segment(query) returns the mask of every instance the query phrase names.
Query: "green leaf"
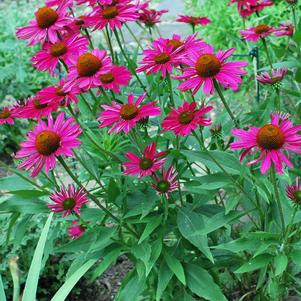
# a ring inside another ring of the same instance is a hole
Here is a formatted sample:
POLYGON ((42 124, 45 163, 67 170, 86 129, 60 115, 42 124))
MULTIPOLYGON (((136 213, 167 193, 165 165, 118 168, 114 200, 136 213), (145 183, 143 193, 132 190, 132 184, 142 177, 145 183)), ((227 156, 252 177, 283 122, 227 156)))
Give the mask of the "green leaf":
POLYGON ((290 254, 291 258, 296 265, 301 266, 301 250, 297 249, 293 250, 290 254))
POLYGON ((166 252, 164 252, 164 257, 168 266, 170 269, 176 276, 183 285, 186 285, 186 279, 183 267, 180 261, 175 257, 171 255, 170 255, 166 252))
POLYGON ((280 254, 274 258, 275 272, 275 276, 279 276, 280 275, 284 272, 286 268, 288 263, 288 259, 286 255, 282 254, 280 254))
POLYGON ((49 209, 44 201, 42 201, 36 198, 32 199, 28 199, 24 198, 21 196, 13 196, 0 204, 0 212, 10 212, 31 213, 48 213, 49 209))
POLYGON ((97 260, 98 259, 90 259, 72 274, 65 282, 56 293, 51 300, 52 301, 64 301, 70 292, 83 275, 92 267, 97 260))
POLYGON ((187 208, 181 208, 178 212, 177 220, 177 224, 180 232, 183 236, 183 237, 189 241, 195 246, 212 262, 215 262, 208 246, 208 242, 207 235, 196 235, 198 236, 193 235, 197 230, 201 230, 204 226, 203 217, 198 214, 191 211, 187 208))
POLYGON ((217 301, 227 301, 226 297, 223 295, 222 291, 218 285, 214 281, 211 276, 206 270, 199 266, 192 264, 185 264, 185 270, 187 278, 187 285, 191 291, 200 297, 208 300, 217 301))
POLYGON ((261 268, 267 265, 272 260, 271 255, 267 254, 263 254, 249 260, 247 263, 243 264, 240 268, 235 271, 235 273, 244 273, 256 270, 261 268))
POLYGON ((151 218, 149 222, 147 224, 138 242, 138 244, 142 243, 160 224, 162 220, 162 216, 160 215, 161 216, 156 216, 151 218))
POLYGON ((116 199, 120 193, 120 190, 115 180, 114 179, 110 179, 110 181, 108 187, 108 202, 110 203, 114 203, 116 199))
POLYGON ((6 297, 3 284, 1 274, 0 275, 0 300, 6 301, 6 297))
POLYGON ((36 299, 36 294, 38 283, 39 276, 41 268, 42 262, 42 258, 44 253, 44 249, 47 238, 48 233, 53 215, 51 212, 47 220, 43 229, 36 248, 33 257, 27 277, 27 279, 25 285, 25 289, 24 289, 22 301, 32 301, 36 299))
POLYGON ((29 183, 23 179, 15 175, 11 175, 13 176, 4 177, 0 178, 0 185, 1 189, 4 189, 11 192, 12 191, 23 189, 26 189, 34 187, 29 183))
POLYGON ((163 261, 162 260, 160 267, 158 275, 158 284, 156 294, 156 301, 160 301, 161 299, 161 297, 173 275, 173 272, 168 268, 167 264, 163 261))
POLYGON ((97 278, 101 276, 116 259, 120 256, 121 248, 117 248, 108 253, 104 255, 102 262, 97 266, 93 273, 92 277, 92 281, 96 280, 97 278))

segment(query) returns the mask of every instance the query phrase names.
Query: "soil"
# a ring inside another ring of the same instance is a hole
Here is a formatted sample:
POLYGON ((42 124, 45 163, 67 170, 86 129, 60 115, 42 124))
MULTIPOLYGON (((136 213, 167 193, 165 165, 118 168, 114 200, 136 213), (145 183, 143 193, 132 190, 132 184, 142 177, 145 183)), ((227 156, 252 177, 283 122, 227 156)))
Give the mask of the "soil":
POLYGON ((128 272, 132 270, 133 266, 132 262, 125 256, 120 256, 115 265, 113 265, 97 280, 93 283, 90 283, 88 279, 81 279, 72 291, 68 298, 65 300, 70 301, 107 301, 114 300, 123 279, 128 272))

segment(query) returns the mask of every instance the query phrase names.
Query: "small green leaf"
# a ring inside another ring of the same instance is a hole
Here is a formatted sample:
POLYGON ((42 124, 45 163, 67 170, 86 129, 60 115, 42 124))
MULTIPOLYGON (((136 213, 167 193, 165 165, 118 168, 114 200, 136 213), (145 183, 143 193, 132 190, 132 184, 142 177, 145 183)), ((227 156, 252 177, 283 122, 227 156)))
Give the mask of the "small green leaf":
POLYGON ((301 266, 301 250, 297 249, 293 250, 290 254, 290 255, 293 261, 296 265, 301 266))
POLYGON ((271 255, 267 254, 263 254, 249 260, 247 263, 243 264, 240 268, 235 271, 235 273, 244 273, 256 270, 261 268, 267 265, 271 260, 271 255))
POLYGON ((156 301, 160 301, 161 299, 161 297, 173 275, 173 273, 168 267, 167 265, 163 260, 162 263, 161 263, 158 275, 158 284, 156 294, 156 301))
POLYGON ((186 279, 183 267, 180 261, 175 257, 171 255, 170 255, 166 252, 164 252, 164 257, 168 266, 171 270, 181 282, 185 285, 186 285, 186 279))
POLYGON ((149 222, 147 224, 138 242, 138 244, 142 243, 160 224, 162 220, 162 216, 160 215, 161 216, 156 216, 151 218, 149 222))
POLYGON ((191 291, 200 297, 213 301, 227 301, 226 297, 223 295, 222 291, 218 285, 214 281, 211 276, 206 270, 199 266, 192 264, 185 264, 185 270, 187 277, 187 285, 191 291))
POLYGON ((275 272, 275 276, 279 276, 280 275, 284 272, 286 268, 288 263, 288 259, 286 255, 282 254, 280 254, 274 258, 275 272))
POLYGON ((48 233, 53 215, 51 212, 46 222, 41 234, 36 248, 33 257, 27 277, 25 285, 25 289, 24 289, 22 301, 32 301, 36 299, 36 294, 38 283, 39 276, 41 268, 42 262, 42 258, 44 253, 44 249, 47 238, 48 233))

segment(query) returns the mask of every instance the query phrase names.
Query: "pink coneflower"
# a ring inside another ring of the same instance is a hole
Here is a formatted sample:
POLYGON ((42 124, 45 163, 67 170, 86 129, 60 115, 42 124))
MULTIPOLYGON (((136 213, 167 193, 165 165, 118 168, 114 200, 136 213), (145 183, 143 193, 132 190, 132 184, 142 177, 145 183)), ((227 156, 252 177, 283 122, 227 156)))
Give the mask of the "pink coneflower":
POLYGON ((146 9, 142 9, 139 13, 139 22, 143 23, 144 25, 148 27, 152 27, 156 24, 161 22, 161 17, 163 14, 168 12, 168 10, 162 10, 146 9))
POLYGON ((230 0, 228 4, 229 5, 234 4, 232 3, 237 3, 237 10, 240 11, 246 7, 247 9, 251 9, 251 7, 256 5, 257 4, 257 0, 230 0))
POLYGON ((257 0, 255 5, 250 5, 249 7, 245 6, 247 7, 242 7, 242 9, 238 11, 243 18, 247 17, 256 12, 262 11, 265 7, 272 6, 273 4, 273 2, 269 0, 257 0))
POLYGON ((214 90, 214 86, 213 81, 214 79, 220 83, 223 87, 232 89, 233 90, 237 90, 242 80, 240 75, 247 73, 246 71, 241 69, 249 64, 243 61, 226 62, 226 60, 235 50, 232 48, 226 51, 218 51, 214 56, 212 47, 208 45, 207 49, 203 50, 200 54, 198 53, 191 52, 189 56, 183 58, 183 63, 189 67, 183 69, 183 74, 174 78, 187 80, 179 85, 179 89, 183 91, 193 89, 193 95, 203 86, 203 90, 205 94, 212 94, 214 90))
POLYGON ((82 133, 79 125, 74 123, 74 119, 71 117, 65 120, 63 111, 61 112, 54 123, 51 115, 48 116, 48 124, 41 120, 39 120, 33 131, 28 132, 27 140, 21 143, 22 148, 16 154, 16 158, 21 159, 26 158, 18 167, 19 169, 23 168, 27 171, 33 169, 31 176, 37 176, 44 166, 47 174, 49 170, 55 169, 56 163, 56 157, 63 155, 67 157, 74 155, 72 149, 78 146, 82 143, 76 138, 82 133))
POLYGON ((52 112, 57 110, 59 104, 55 102, 45 101, 47 100, 42 100, 40 96, 36 95, 31 97, 27 99, 24 105, 17 107, 16 108, 16 112, 20 118, 36 118, 38 119, 44 116, 48 116, 52 112))
POLYGON ((211 118, 204 118, 203 115, 207 113, 214 108, 211 106, 204 107, 204 106, 200 109, 196 109, 196 102, 188 103, 190 102, 185 102, 183 106, 179 106, 177 109, 173 108, 169 115, 165 117, 162 123, 163 132, 171 130, 177 135, 185 136, 190 134, 194 130, 201 126, 207 126, 211 125, 211 118))
POLYGON ((78 17, 74 17, 71 23, 66 27, 66 31, 72 35, 73 34, 79 34, 81 29, 83 29, 87 28, 92 25, 88 22, 88 17, 84 15, 82 15, 78 17))
POLYGON ((211 23, 212 22, 209 18, 205 17, 198 17, 182 15, 179 15, 179 17, 176 21, 178 22, 190 24, 193 28, 198 25, 205 26, 211 23))
POLYGON ((112 90, 116 92, 116 93, 120 93, 120 86, 128 86, 131 79, 132 78, 131 73, 126 67, 122 66, 112 66, 112 69, 107 73, 100 75, 101 86, 105 89, 112 90))
POLYGON ((57 103, 59 105, 64 106, 68 106, 72 101, 76 103, 78 103, 77 95, 81 93, 81 90, 74 86, 71 90, 67 92, 63 90, 63 87, 65 83, 64 79, 61 79, 58 85, 55 85, 45 88, 41 90, 37 93, 38 96, 41 100, 43 102, 57 103))
POLYGON ((49 71, 50 75, 54 75, 54 71, 61 60, 68 66, 75 64, 77 57, 87 51, 88 47, 88 39, 85 37, 79 37, 76 35, 74 35, 70 37, 63 37, 63 39, 53 44, 45 43, 42 50, 38 51, 32 59, 33 64, 38 70, 43 71, 49 71))
POLYGON ((98 126, 101 128, 113 125, 113 126, 109 131, 109 133, 115 132, 116 133, 120 133, 118 132, 123 131, 128 134, 130 130, 135 127, 136 123, 142 119, 147 118, 153 116, 157 116, 161 114, 161 110, 159 106, 154 105, 158 102, 154 101, 150 102, 144 105, 140 105, 145 100, 146 94, 141 95, 137 99, 135 103, 134 99, 134 95, 130 94, 128 97, 128 104, 120 104, 113 101, 112 106, 106 105, 101 105, 104 110, 100 115, 98 120, 102 123, 98 126))
POLYGON ((47 0, 46 3, 47 6, 57 6, 62 5, 70 7, 74 6, 73 5, 73 0, 47 0))
POLYGON ((169 198, 169 193, 170 193, 178 188, 178 182, 176 178, 177 178, 178 174, 172 165, 168 168, 167 172, 163 166, 162 171, 160 177, 155 173, 153 175, 154 181, 155 179, 155 183, 152 183, 152 187, 161 194, 164 194, 167 199, 169 198))
POLYGON ((264 72, 259 75, 261 76, 257 76, 257 80, 262 83, 265 84, 269 84, 274 86, 277 87, 279 86, 279 81, 280 83, 283 79, 287 71, 287 68, 278 68, 277 70, 273 69, 272 68, 272 72, 271 76, 268 72, 264 72))
POLYGON ((274 32, 274 28, 265 24, 264 24, 257 25, 259 26, 249 28, 245 30, 241 30, 240 32, 243 37, 248 41, 253 41, 255 42, 262 38, 266 37, 270 35, 274 32))
POLYGON ((72 240, 73 240, 79 237, 85 233, 87 228, 86 225, 80 223, 80 220, 75 220, 71 222, 75 225, 69 227, 68 230, 68 235, 71 236, 72 240))
POLYGON ((125 175, 138 175, 138 179, 139 178, 153 174, 156 171, 160 169, 166 160, 166 158, 158 159, 165 155, 166 151, 156 153, 156 143, 154 142, 145 148, 141 157, 131 152, 127 152, 126 157, 131 161, 123 163, 124 168, 126 169, 124 172, 125 175))
POLYGON ((164 42, 167 40, 160 38, 152 43, 152 49, 147 49, 142 52, 146 56, 138 63, 142 65, 136 69, 137 73, 147 70, 146 74, 148 75, 152 73, 156 73, 160 71, 163 77, 167 77, 167 74, 171 74, 173 67, 178 65, 181 61, 182 55, 179 54, 183 48, 183 45, 175 49, 173 44, 168 45, 164 42))
POLYGON ((274 35, 279 37, 282 36, 292 36, 294 33, 294 25, 292 24, 288 21, 284 22, 280 22, 278 23, 282 26, 274 29, 274 35))
POLYGON ((290 186, 288 184, 286 187, 286 193, 289 198, 296 204, 301 205, 301 187, 300 182, 298 177, 296 178, 296 182, 295 184, 290 186))
POLYGON ((14 119, 16 116, 15 111, 14 109, 10 109, 7 107, 2 108, 4 109, 0 109, 0 125, 3 124, 10 124, 10 125, 14 124, 14 119))
POLYGON ((55 192, 50 195, 50 199, 54 202, 53 203, 49 203, 48 206, 53 212, 63 212, 62 217, 68 216, 69 215, 73 213, 73 212, 79 215, 80 214, 80 210, 83 204, 88 202, 88 199, 86 198, 86 194, 83 189, 84 188, 76 189, 74 185, 69 184, 67 190, 62 186, 60 191, 55 192))
POLYGON ((300 154, 301 152, 301 135, 297 134, 301 129, 301 125, 293 126, 292 122, 288 119, 288 115, 282 115, 274 112, 271 116, 271 123, 265 125, 260 128, 254 127, 253 126, 247 131, 240 129, 231 130, 233 135, 240 139, 236 142, 231 143, 231 149, 244 149, 240 157, 241 161, 249 153, 251 154, 260 153, 259 157, 247 164, 249 165, 254 164, 262 160, 260 170, 264 174, 268 171, 272 163, 274 164, 275 168, 278 173, 283 173, 283 168, 282 163, 285 163, 289 167, 293 167, 293 165, 283 152, 287 153, 290 151, 300 154))
POLYGON ((24 40, 29 39, 29 45, 33 45, 40 42, 44 43, 46 40, 51 43, 55 43, 59 41, 59 37, 58 33, 61 33, 62 29, 70 23, 72 19, 67 16, 67 7, 63 6, 58 6, 58 8, 54 9, 48 6, 44 7, 40 8, 35 12, 35 19, 29 21, 30 25, 17 29, 16 35, 20 40, 24 40))
POLYGON ((92 88, 98 87, 101 83, 100 78, 101 74, 105 74, 110 71, 112 66, 111 59, 104 50, 94 49, 90 53, 86 53, 79 56, 75 65, 71 66, 69 70, 64 88, 67 92, 72 89, 72 87, 76 86, 80 89, 86 91, 92 88))
POLYGON ((89 15, 89 22, 95 25, 94 26, 93 30, 102 29, 107 25, 113 30, 116 28, 121 28, 122 24, 129 21, 134 21, 138 19, 139 15, 137 12, 137 6, 129 4, 116 3, 118 4, 103 7, 97 6, 94 7, 92 12, 89 15))

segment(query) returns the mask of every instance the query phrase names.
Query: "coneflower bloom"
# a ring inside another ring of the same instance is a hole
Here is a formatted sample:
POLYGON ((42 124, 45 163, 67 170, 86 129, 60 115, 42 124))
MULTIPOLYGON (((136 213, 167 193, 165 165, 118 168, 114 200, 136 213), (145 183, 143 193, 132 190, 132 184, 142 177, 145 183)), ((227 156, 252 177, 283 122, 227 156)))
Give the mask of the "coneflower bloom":
POLYGON ((178 174, 172 165, 168 168, 167 172, 163 166, 162 170, 160 176, 159 176, 155 173, 154 172, 153 177, 156 183, 152 183, 152 187, 161 194, 164 194, 167 199, 169 198, 169 193, 170 193, 178 188, 178 183, 177 178, 178 174))
POLYGON ((67 106, 72 102, 78 103, 77 95, 81 93, 80 89, 79 89, 75 86, 69 91, 67 92, 63 90, 63 87, 65 83, 64 79, 61 79, 58 85, 54 85, 43 89, 38 92, 37 94, 43 103, 44 102, 56 103, 61 106, 67 106))
POLYGON ((284 22, 280 22, 278 23, 282 26, 274 29, 274 35, 279 37, 282 36, 292 36, 294 33, 294 25, 288 21, 284 22))
POLYGON ((122 164, 126 170, 124 172, 125 175, 138 175, 138 178, 151 175, 156 171, 160 169, 166 160, 166 158, 159 158, 166 154, 166 151, 156 153, 156 143, 154 142, 147 146, 144 150, 142 155, 138 156, 132 152, 128 152, 126 155, 129 161, 122 164))
POLYGON ((74 6, 73 5, 73 0, 47 0, 46 3, 47 6, 55 6, 64 5, 70 7, 74 6))
POLYGON ((48 207, 54 212, 63 212, 62 217, 68 216, 69 215, 73 213, 73 212, 79 215, 80 214, 80 210, 83 204, 88 202, 88 200, 84 191, 83 188, 76 189, 75 185, 69 184, 67 190, 62 186, 60 190, 55 192, 50 195, 50 199, 54 202, 52 203, 48 203, 48 207))
POLYGON ((9 107, 5 107, 2 109, 0 109, 0 125, 3 124, 10 124, 10 125, 14 124, 14 118, 16 117, 15 110, 13 109, 7 108, 9 107))
POLYGON ((55 68, 56 68, 61 60, 68 66, 75 65, 77 57, 87 51, 88 47, 88 39, 85 37, 79 37, 76 35, 72 35, 74 36, 64 37, 54 44, 46 43, 44 44, 42 50, 38 51, 32 59, 33 64, 38 70, 43 71, 49 71, 50 75, 54 75, 55 68))
POLYGON ((29 21, 29 25, 22 28, 18 28, 16 34, 19 40, 25 40, 29 39, 29 45, 33 45, 40 42, 44 43, 46 40, 51 43, 56 43, 59 39, 58 33, 61 33, 64 27, 71 23, 72 19, 67 16, 67 6, 59 6, 55 9, 49 6, 44 7, 40 8, 35 12, 35 19, 29 21))
POLYGON ((199 17, 183 15, 179 15, 178 19, 176 21, 178 22, 187 23, 193 26, 195 26, 200 25, 205 26, 211 23, 211 20, 209 18, 205 17, 199 17))
POLYGON ((279 68, 277 69, 272 69, 270 75, 268 72, 264 72, 257 76, 257 80, 262 83, 272 85, 279 88, 279 85, 280 83, 283 79, 287 71, 287 68, 279 68))
POLYGON ((52 102, 48 100, 42 100, 40 96, 36 95, 31 97, 26 100, 24 105, 17 107, 16 108, 16 114, 17 112, 19 118, 36 118, 38 119, 42 117, 47 116, 52 112, 57 110, 59 104, 56 102, 52 102))
POLYGON ((137 6, 131 4, 115 3, 117 4, 102 7, 98 6, 94 7, 92 12, 88 16, 89 23, 94 24, 93 30, 102 29, 107 25, 113 30, 116 28, 121 28, 122 24, 129 21, 136 21, 139 17, 137 10, 137 6))
POLYGON ((118 134, 121 130, 128 134, 130 130, 135 127, 136 123, 141 120, 153 116, 157 116, 161 114, 161 110, 160 107, 155 105, 158 102, 154 101, 141 105, 147 95, 145 93, 138 97, 136 101, 134 101, 134 95, 130 94, 128 97, 128 103, 122 104, 112 101, 112 106, 106 105, 101 105, 104 110, 100 115, 98 120, 101 122, 99 126, 100 128, 107 127, 113 125, 109 132, 110 133, 114 132, 118 134))
POLYGON ((262 38, 266 37, 270 35, 274 32, 274 28, 265 24, 264 24, 257 25, 259 26, 249 28, 245 30, 241 30, 240 32, 243 37, 248 41, 253 41, 255 42, 262 38))
POLYGON ((46 124, 44 121, 40 120, 33 130, 28 133, 27 140, 20 144, 22 148, 17 152, 15 157, 18 159, 26 159, 17 167, 20 169, 24 169, 27 171, 33 168, 31 175, 33 177, 38 175, 44 166, 46 173, 55 168, 56 164, 56 157, 61 155, 68 157, 74 155, 72 149, 80 145, 81 143, 77 138, 82 132, 79 125, 74 123, 74 119, 71 117, 65 120, 63 111, 62 111, 54 122, 51 115, 48 116, 48 121, 46 124))
POLYGON ((239 11, 240 15, 244 18, 247 17, 256 12, 262 11, 265 7, 272 6, 273 4, 273 2, 269 0, 257 0, 255 4, 247 6, 246 5, 242 7, 239 11))
POLYGON ((85 225, 80 223, 80 220, 75 220, 71 222, 75 225, 69 227, 68 230, 68 235, 71 236, 72 240, 73 240, 79 237, 85 233, 86 231, 86 227, 85 225))
POLYGON ((143 66, 141 66, 136 69, 137 73, 147 70, 146 75, 153 73, 161 72, 162 76, 165 77, 172 72, 173 67, 177 66, 181 61, 182 55, 179 55, 184 46, 181 46, 175 49, 173 44, 167 45, 165 39, 160 38, 152 43, 152 49, 143 50, 144 58, 138 63, 143 66))
POLYGON ((177 135, 185 136, 189 134, 200 126, 207 126, 211 125, 211 118, 206 118, 203 116, 214 108, 211 106, 203 107, 199 109, 196 108, 197 105, 196 102, 188 103, 190 102, 185 102, 183 106, 179 106, 178 108, 172 108, 172 110, 168 116, 166 116, 162 123, 163 132, 171 130, 177 135))
POLYGON ((246 7, 247 9, 251 9, 251 7, 256 5, 257 4, 257 0, 230 0, 228 3, 228 5, 230 5, 234 3, 237 3, 237 10, 240 11, 246 7))
POLYGON ((200 53, 191 52, 189 56, 183 58, 182 63, 190 67, 186 68, 183 68, 183 74, 175 77, 175 79, 187 80, 179 85, 179 89, 183 91, 193 89, 193 95, 203 86, 203 90, 205 94, 212 94, 214 90, 214 85, 213 81, 214 79, 220 83, 223 87, 232 89, 233 90, 237 90, 242 80, 241 75, 248 73, 240 68, 246 67, 249 63, 241 61, 226 62, 227 58, 232 55, 235 49, 232 48, 226 51, 219 51, 215 54, 213 54, 213 48, 208 46, 207 48, 200 53))
POLYGON ((169 12, 167 11, 169 10, 162 10, 146 9, 142 9, 139 13, 139 22, 143 23, 145 26, 149 27, 153 27, 155 24, 160 23, 161 16, 165 13, 169 12))
POLYGON ((131 79, 132 78, 131 73, 126 67, 122 66, 112 66, 112 69, 108 72, 100 75, 101 86, 105 89, 112 90, 117 93, 120 93, 120 86, 128 86, 131 79))
POLYGON ((299 205, 301 205, 301 187, 300 182, 298 177, 296 178, 296 182, 295 184, 290 186, 288 184, 286 187, 286 193, 289 198, 295 203, 299 205))
POLYGON ((105 74, 110 71, 112 66, 111 59, 104 50, 95 49, 90 52, 82 54, 78 57, 75 65, 70 66, 66 81, 64 88, 67 91, 71 90, 75 85, 80 89, 86 91, 92 88, 98 87, 101 83, 100 78, 101 74, 105 74))
POLYGON ((282 115, 274 112, 271 116, 271 123, 265 125, 260 128, 252 126, 248 131, 240 129, 236 129, 232 130, 232 134, 240 139, 237 141, 230 144, 232 150, 240 149, 244 149, 240 157, 241 161, 248 153, 255 154, 259 152, 259 156, 255 159, 249 162, 248 165, 255 164, 261 160, 262 160, 260 170, 264 175, 270 168, 272 162, 278 174, 279 173, 283 173, 283 163, 289 167, 293 167, 293 165, 286 155, 289 151, 301 154, 301 137, 298 133, 301 129, 301 125, 293 126, 292 122, 288 119, 288 115, 282 115))
POLYGON ((79 34, 81 29, 83 29, 87 28, 92 25, 87 21, 88 17, 84 15, 81 15, 81 16, 73 18, 71 23, 66 27, 66 31, 72 35, 73 34, 79 34))

